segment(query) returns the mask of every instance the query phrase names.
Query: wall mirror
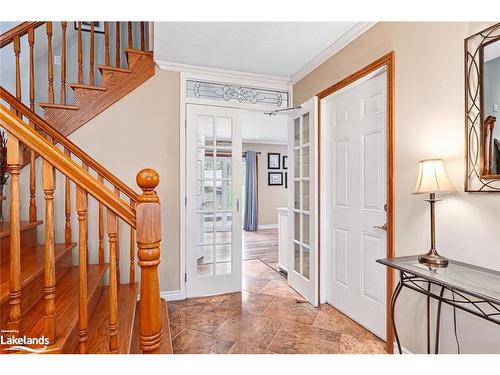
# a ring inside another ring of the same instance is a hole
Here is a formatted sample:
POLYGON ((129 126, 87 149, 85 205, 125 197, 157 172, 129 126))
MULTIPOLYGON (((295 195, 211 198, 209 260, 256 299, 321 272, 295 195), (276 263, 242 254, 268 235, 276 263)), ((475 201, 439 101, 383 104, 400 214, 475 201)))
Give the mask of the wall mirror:
POLYGON ((493 191, 500 192, 500 23, 469 37, 465 41, 465 70, 466 118, 466 166, 465 191, 493 191))

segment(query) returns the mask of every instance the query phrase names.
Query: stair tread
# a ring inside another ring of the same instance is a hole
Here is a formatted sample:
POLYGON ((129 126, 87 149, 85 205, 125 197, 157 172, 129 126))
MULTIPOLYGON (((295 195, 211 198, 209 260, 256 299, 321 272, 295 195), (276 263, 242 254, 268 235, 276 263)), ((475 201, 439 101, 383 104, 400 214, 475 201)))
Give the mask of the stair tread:
MULTIPOLYGON (((161 312, 162 329, 163 337, 162 342, 160 346, 160 354, 171 354, 173 353, 171 336, 170 329, 168 310, 167 302, 163 299, 161 299, 161 312)), ((139 300, 137 303, 137 311, 135 320, 134 325, 134 331, 132 337, 132 343, 130 353, 133 354, 140 354, 143 352, 140 350, 139 339, 139 300)))
MULTIPOLYGON (((27 221, 20 221, 20 230, 22 233, 22 231, 34 228, 42 224, 44 222, 40 220, 38 220, 33 222, 27 221)), ((10 222, 0 222, 0 238, 10 236, 10 222)))
MULTIPOLYGON (((77 329, 79 308, 79 270, 78 266, 73 266, 70 271, 57 282, 55 303, 56 309, 56 321, 57 337, 56 342, 48 347, 48 351, 57 351, 63 348, 64 344, 74 329, 77 329)), ((44 304, 42 300, 29 311, 23 318, 21 322, 21 331, 28 337, 40 337, 43 333, 44 304)), ((108 267, 108 264, 88 264, 88 300, 91 297, 98 287, 108 267)))
POLYGON ((106 70, 118 72, 127 73, 132 73, 133 71, 132 69, 115 67, 103 65, 98 65, 98 69, 102 71, 102 70, 106 70))
POLYGON ((87 85, 83 84, 73 83, 69 85, 72 89, 84 89, 100 91, 107 91, 107 88, 102 86, 87 85))
MULTIPOLYGON (((132 284, 120 284, 118 291, 118 353, 123 354, 129 353, 136 311, 137 296, 139 291, 139 283, 132 284)), ((109 326, 108 322, 109 300, 109 288, 106 288, 101 297, 94 312, 89 320, 89 334, 87 344, 87 352, 94 354, 109 354, 109 326)), ((78 347, 75 352, 78 353, 78 347)))
POLYGON ((41 102, 40 101, 39 106, 45 109, 49 108, 50 109, 55 109, 74 110, 79 110, 79 107, 74 105, 61 104, 53 103, 49 103, 41 102))
MULTIPOLYGON (((23 288, 38 276, 42 274, 44 270, 44 245, 39 245, 37 246, 32 246, 21 249, 21 288, 23 288)), ((0 304, 7 300, 9 295, 9 257, 3 257, 0 261, 0 304)), ((59 243, 55 245, 54 253, 56 262, 69 251, 70 251, 78 244, 74 243, 59 243)))

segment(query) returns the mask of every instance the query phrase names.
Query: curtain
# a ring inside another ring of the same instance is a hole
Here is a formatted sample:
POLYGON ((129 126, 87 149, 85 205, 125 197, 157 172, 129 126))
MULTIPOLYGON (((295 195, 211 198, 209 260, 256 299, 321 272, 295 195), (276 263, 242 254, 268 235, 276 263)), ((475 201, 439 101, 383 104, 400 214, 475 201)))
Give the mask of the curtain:
POLYGON ((246 173, 245 180, 245 196, 244 229, 246 231, 257 231, 258 227, 258 215, 257 192, 257 155, 255 151, 246 151, 245 156, 246 173))

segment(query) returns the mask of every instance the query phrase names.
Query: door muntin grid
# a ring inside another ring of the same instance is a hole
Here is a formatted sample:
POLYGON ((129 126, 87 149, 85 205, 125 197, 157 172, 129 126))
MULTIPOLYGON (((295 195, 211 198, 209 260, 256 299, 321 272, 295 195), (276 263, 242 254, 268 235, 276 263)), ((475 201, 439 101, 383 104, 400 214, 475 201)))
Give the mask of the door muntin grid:
POLYGON ((310 141, 312 137, 311 133, 310 114, 307 112, 293 119, 293 127, 292 131, 293 137, 293 155, 294 181, 292 185, 294 190, 293 218, 294 222, 293 227, 292 243, 293 249, 293 271, 297 273, 309 281, 311 268, 310 258, 312 229, 311 210, 312 204, 311 193, 313 189, 311 176, 312 174, 312 168, 311 164, 312 148, 310 141))
POLYGON ((215 116, 198 115, 196 123, 197 128, 196 145, 196 219, 197 277, 204 277, 226 275, 231 274, 233 270, 232 258, 233 244, 232 234, 233 226, 233 207, 232 203, 233 195, 233 144, 232 140, 234 124, 232 118, 215 116))

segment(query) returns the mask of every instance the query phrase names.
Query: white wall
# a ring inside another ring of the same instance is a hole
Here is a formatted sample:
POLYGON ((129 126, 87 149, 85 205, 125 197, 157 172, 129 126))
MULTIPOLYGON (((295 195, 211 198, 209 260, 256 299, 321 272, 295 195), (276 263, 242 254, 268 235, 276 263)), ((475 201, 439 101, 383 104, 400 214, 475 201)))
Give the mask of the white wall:
MULTIPOLYGON (((312 72, 293 87, 295 106, 389 52, 395 50, 395 215, 395 251, 397 256, 417 254, 427 251, 429 244, 429 231, 428 204, 422 197, 411 195, 417 173, 417 161, 428 157, 440 157, 444 159, 451 180, 458 192, 444 197, 437 207, 437 248, 444 256, 500 271, 500 195, 493 193, 464 193, 464 39, 492 24, 471 23, 427 23, 423 22, 389 23, 383 22, 376 25, 312 72)), ((417 353, 425 353, 425 298, 405 289, 397 305, 397 321, 403 345, 411 351, 417 353)), ((500 327, 472 316, 458 312, 458 331, 463 353, 500 353, 500 327)), ((443 307, 441 352, 453 354, 456 350, 452 327, 452 309, 443 307)))

